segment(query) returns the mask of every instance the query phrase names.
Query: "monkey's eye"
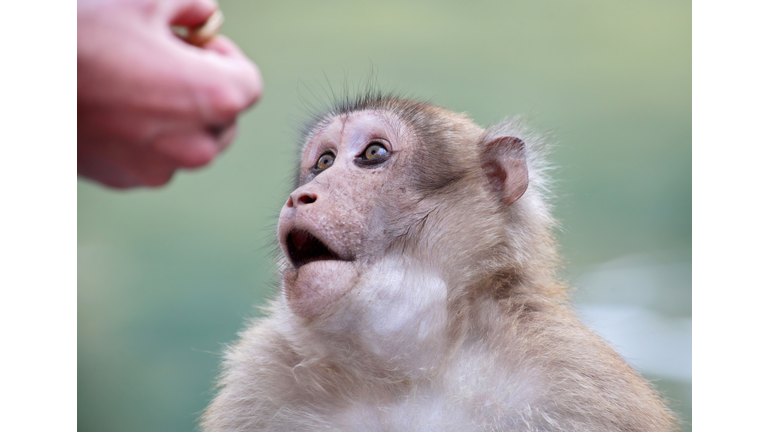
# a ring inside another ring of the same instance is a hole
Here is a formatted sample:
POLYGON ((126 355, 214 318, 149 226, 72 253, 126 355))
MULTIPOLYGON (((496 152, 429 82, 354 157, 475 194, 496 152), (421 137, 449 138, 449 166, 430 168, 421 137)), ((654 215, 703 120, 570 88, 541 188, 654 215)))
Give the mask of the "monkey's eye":
POLYGON ((373 142, 368 145, 364 151, 357 159, 358 163, 362 165, 373 165, 385 162, 388 158, 390 152, 386 148, 382 143, 373 142))
POLYGON ((364 153, 363 158, 368 161, 378 159, 389 153, 383 145, 376 143, 372 143, 366 148, 364 153))
POLYGON ((327 169, 333 165, 335 159, 335 155, 331 152, 327 152, 321 155, 316 164, 314 168, 315 171, 321 171, 327 169))

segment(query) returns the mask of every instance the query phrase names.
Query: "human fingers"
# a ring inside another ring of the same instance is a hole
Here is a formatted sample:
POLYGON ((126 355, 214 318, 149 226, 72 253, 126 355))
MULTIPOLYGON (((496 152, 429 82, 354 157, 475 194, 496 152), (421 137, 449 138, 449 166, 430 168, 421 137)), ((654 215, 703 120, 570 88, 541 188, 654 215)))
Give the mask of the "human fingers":
POLYGON ((219 152, 219 147, 217 141, 209 134, 203 131, 193 133, 170 135, 158 138, 155 144, 157 151, 165 158, 178 167, 189 168, 195 168, 203 166, 211 162, 219 152))
POLYGON ((166 2, 164 13, 167 24, 174 26, 180 26, 192 28, 197 27, 205 23, 218 8, 217 2, 213 0, 170 0, 166 2))
POLYGON ((263 84, 261 74, 257 66, 240 52, 228 39, 219 36, 209 43, 212 47, 201 50, 188 51, 186 70, 189 74, 189 78, 198 91, 198 101, 203 117, 210 123, 216 124, 227 123, 234 120, 238 115, 256 102, 262 94, 263 84))
POLYGON ((222 35, 217 35, 217 36, 204 45, 202 48, 208 50, 213 51, 227 57, 243 58, 247 58, 237 45, 230 39, 226 36, 222 35))
POLYGON ((164 158, 177 166, 185 168, 195 168, 203 166, 209 163, 232 142, 236 134, 236 126, 234 122, 219 126, 211 126, 205 129, 192 132, 169 134, 156 138, 153 147, 164 158))
POLYGON ((219 147, 220 152, 224 151, 234 139, 236 135, 237 131, 237 126, 235 122, 233 122, 228 125, 223 126, 214 128, 209 128, 209 132, 213 135, 217 142, 219 147))
POLYGON ((175 172, 178 167, 166 162, 155 163, 153 164, 143 164, 135 174, 133 178, 137 181, 135 184, 131 184, 127 186, 122 186, 125 188, 130 187, 141 186, 156 187, 165 185, 171 180, 175 172))
POLYGON ((183 23, 180 25, 172 25, 172 29, 174 33, 187 43, 194 46, 199 47, 203 46, 217 35, 220 28, 224 21, 223 13, 217 9, 203 21, 199 21, 206 16, 204 15, 197 17, 186 14, 174 21, 183 23), (182 18, 191 18, 186 21, 182 18))
POLYGON ((235 65, 239 65, 244 73, 245 79, 250 76, 255 77, 255 87, 250 87, 251 91, 251 97, 246 104, 249 106, 257 102, 260 97, 263 90, 263 83, 261 73, 257 65, 243 53, 239 47, 230 39, 223 35, 218 35, 201 48, 215 52, 225 57, 230 62, 235 65), (249 73, 249 71, 255 72, 255 75, 249 73))
POLYGON ((169 182, 178 166, 164 157, 155 152, 124 145, 116 141, 89 141, 87 142, 78 142, 78 148, 77 161, 78 175, 97 181, 106 186, 120 189, 124 189, 141 186, 160 186, 169 182))

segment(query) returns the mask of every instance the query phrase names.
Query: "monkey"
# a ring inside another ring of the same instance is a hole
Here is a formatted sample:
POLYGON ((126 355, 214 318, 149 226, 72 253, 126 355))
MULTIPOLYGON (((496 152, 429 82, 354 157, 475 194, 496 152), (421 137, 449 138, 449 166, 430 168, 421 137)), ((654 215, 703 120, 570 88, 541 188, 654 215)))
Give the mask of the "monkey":
POLYGON ((569 304, 569 286, 558 277, 559 262, 552 205, 546 138, 528 128, 519 117, 483 129, 466 116, 428 103, 374 91, 336 101, 326 111, 314 116, 302 133, 302 150, 294 187, 280 213, 277 236, 282 254, 278 264, 281 287, 262 318, 253 320, 226 353, 216 395, 201 417, 201 427, 206 432, 291 431, 678 431, 678 421, 658 392, 599 337, 578 321, 569 304))

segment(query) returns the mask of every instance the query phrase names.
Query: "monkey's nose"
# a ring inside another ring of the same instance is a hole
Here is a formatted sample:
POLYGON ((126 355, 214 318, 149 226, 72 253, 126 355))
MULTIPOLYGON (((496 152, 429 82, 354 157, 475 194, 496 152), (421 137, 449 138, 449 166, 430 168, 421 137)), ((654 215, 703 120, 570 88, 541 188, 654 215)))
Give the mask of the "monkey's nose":
POLYGON ((318 198, 316 194, 311 192, 305 191, 296 191, 290 195, 286 204, 286 206, 290 208, 295 206, 297 207, 303 205, 311 204, 315 202, 318 198))

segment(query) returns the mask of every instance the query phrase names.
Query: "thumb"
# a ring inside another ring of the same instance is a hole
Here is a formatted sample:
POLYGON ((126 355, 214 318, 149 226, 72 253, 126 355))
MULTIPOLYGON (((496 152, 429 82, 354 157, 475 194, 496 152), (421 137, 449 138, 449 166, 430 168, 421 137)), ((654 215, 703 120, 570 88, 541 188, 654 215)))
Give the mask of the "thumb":
POLYGON ((174 26, 181 26, 191 28, 197 27, 205 23, 218 8, 218 3, 214 0, 172 0, 167 3, 166 17, 168 24, 174 26))

